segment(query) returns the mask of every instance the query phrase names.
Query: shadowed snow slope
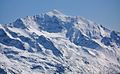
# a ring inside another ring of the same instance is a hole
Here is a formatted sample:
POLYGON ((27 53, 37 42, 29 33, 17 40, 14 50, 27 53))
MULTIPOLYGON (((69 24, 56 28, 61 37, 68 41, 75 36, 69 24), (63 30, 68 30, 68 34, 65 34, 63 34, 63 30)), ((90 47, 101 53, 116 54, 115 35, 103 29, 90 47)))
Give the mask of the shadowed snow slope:
POLYGON ((62 74, 119 74, 120 72, 120 32, 112 31, 106 28, 101 25, 79 16, 69 16, 65 15, 57 10, 54 10, 49 12, 38 15, 32 16, 28 16, 24 18, 20 18, 15 21, 15 22, 8 24, 0 24, 0 74, 57 74, 55 73, 62 74))

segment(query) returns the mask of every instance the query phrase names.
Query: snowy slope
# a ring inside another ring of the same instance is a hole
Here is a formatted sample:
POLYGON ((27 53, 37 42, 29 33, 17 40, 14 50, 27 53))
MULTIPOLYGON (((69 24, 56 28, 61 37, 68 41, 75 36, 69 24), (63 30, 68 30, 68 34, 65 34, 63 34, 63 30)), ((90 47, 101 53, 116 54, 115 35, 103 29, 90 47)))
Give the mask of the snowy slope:
POLYGON ((38 15, 32 16, 27 16, 24 18, 20 18, 13 22, 14 23, 6 24, 0 24, 0 74, 57 74, 108 74, 119 74, 120 72, 120 32, 112 31, 106 28, 101 25, 79 16, 69 16, 65 15, 57 10, 54 10, 49 12, 38 15))

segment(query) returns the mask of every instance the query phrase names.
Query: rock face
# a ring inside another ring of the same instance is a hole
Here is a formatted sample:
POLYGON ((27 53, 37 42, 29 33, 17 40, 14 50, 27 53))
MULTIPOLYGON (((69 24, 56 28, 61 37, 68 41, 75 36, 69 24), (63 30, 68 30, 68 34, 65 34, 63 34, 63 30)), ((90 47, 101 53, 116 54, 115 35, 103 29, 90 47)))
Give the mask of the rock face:
POLYGON ((56 10, 53 10, 53 11, 39 15, 32 16, 28 16, 24 18, 20 18, 18 19, 14 22, 9 24, 3 25, 5 24, 0 24, 0 74, 57 74, 55 73, 62 74, 119 74, 120 72, 120 32, 113 31, 109 30, 101 25, 84 18, 77 16, 67 16, 56 10))

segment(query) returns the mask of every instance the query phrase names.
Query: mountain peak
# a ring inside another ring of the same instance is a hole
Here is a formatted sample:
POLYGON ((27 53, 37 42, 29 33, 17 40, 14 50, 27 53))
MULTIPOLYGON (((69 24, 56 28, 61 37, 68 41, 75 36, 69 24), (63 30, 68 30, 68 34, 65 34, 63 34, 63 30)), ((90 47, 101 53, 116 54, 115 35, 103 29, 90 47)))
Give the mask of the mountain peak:
POLYGON ((61 15, 65 15, 63 13, 55 9, 53 9, 53 10, 46 13, 47 14, 52 16, 55 15, 60 16, 61 15))
POLYGON ((55 14, 61 14, 63 13, 55 9, 54 8, 51 12, 55 14))
POLYGON ((24 18, 20 18, 18 19, 14 22, 7 25, 4 25, 0 24, 0 74, 35 74, 39 73, 48 74, 68 74, 66 73, 77 74, 81 73, 88 74, 94 74, 92 73, 99 74, 99 73, 106 74, 119 74, 120 72, 120 50, 119 52, 120 46, 120 33, 113 31, 107 31, 107 29, 100 25, 82 17, 76 16, 68 16, 63 14, 59 11, 55 9, 51 11, 44 14, 32 16, 28 16, 24 18))

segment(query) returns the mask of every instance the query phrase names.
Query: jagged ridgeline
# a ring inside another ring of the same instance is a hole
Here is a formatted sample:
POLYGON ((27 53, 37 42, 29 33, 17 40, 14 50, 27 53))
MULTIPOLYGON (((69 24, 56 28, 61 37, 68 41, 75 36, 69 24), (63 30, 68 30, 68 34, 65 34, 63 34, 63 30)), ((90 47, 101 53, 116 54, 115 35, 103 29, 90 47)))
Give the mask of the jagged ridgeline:
POLYGON ((8 24, 0 24, 0 74, 120 74, 120 32, 113 31, 106 28, 101 25, 79 16, 69 16, 65 15, 57 10, 54 10, 49 12, 38 15, 32 16, 28 16, 24 18, 20 18, 13 22, 8 24))

